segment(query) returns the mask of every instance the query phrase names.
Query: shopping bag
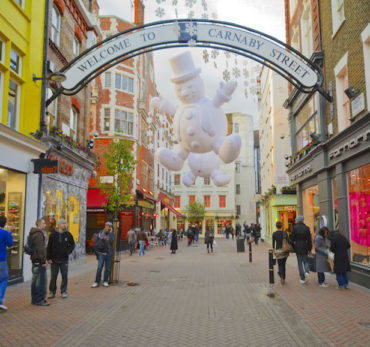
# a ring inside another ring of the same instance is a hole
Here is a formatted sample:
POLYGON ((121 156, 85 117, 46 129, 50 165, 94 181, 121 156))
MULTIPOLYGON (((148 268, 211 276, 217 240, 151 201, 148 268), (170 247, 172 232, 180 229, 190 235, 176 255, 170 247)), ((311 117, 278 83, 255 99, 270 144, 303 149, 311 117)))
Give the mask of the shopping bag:
POLYGON ((313 272, 316 272, 316 255, 314 254, 308 256, 308 260, 309 270, 313 272))
POLYGON ((213 241, 213 245, 212 243, 213 248, 217 247, 217 245, 216 241, 213 241))

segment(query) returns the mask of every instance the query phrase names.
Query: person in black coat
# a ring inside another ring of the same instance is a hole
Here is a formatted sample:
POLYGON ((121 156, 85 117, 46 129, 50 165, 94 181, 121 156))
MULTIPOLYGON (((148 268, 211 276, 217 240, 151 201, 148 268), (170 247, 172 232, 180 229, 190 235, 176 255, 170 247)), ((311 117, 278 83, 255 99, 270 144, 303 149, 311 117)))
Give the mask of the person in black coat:
POLYGON ((171 245, 170 243, 171 254, 175 254, 177 249, 178 249, 177 234, 176 230, 174 229, 173 228, 171 235, 171 245))
POLYGON ((348 283, 347 272, 351 270, 350 268, 350 264, 348 256, 348 249, 350 248, 350 244, 345 236, 340 233, 341 232, 335 231, 337 232, 330 233, 330 240, 331 242, 330 251, 334 253, 334 273, 336 273, 336 277, 338 284, 339 289, 348 289, 349 281, 348 283))
POLYGON ((282 230, 282 224, 279 220, 277 223, 276 221, 276 226, 277 230, 273 233, 272 237, 272 241, 273 251, 276 257, 278 265, 278 274, 281 280, 281 284, 283 285, 285 284, 286 272, 286 264, 287 258, 289 255, 289 253, 284 253, 281 251, 283 247, 283 240, 285 239, 289 242, 290 242, 289 238, 286 232, 282 230))
POLYGON ((307 225, 303 224, 304 218, 303 216, 296 216, 296 225, 294 225, 292 233, 290 238, 293 244, 297 259, 298 266, 300 277, 300 283, 305 284, 308 280, 309 273, 308 258, 308 253, 310 253, 312 249, 312 240, 310 231, 307 225))

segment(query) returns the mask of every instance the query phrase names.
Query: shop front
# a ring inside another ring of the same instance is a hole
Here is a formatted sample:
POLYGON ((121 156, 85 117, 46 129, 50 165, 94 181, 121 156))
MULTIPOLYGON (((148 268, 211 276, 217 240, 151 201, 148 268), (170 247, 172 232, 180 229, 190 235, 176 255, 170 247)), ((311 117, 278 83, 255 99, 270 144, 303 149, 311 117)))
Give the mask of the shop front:
POLYGON ((297 207, 299 214, 303 214, 306 223, 309 227, 313 237, 323 225, 327 225, 330 230, 337 230, 348 238, 351 244, 350 253, 351 268, 350 279, 355 282, 370 288, 370 268, 369 264, 370 242, 369 230, 370 222, 370 159, 370 118, 367 114, 340 133, 319 145, 295 165, 288 170, 291 183, 297 183, 298 200, 297 207))
POLYGON ((37 158, 48 149, 47 147, 32 139, 0 124, 0 215, 5 215, 7 219, 7 224, 5 228, 12 232, 13 238, 13 246, 8 250, 7 259, 9 267, 9 284, 31 279, 32 274, 31 271, 31 263, 28 256, 23 253, 23 245, 28 235, 30 228, 34 226, 38 215, 37 207, 38 195, 38 175, 33 173, 33 165, 31 160, 37 158))
POLYGON ((173 207, 174 202, 173 198, 172 198, 168 196, 164 193, 160 191, 157 197, 157 200, 159 204, 160 214, 159 213, 160 223, 160 228, 158 229, 165 229, 169 230, 171 229, 175 229, 179 226, 177 221, 179 217, 183 222, 183 218, 182 214, 173 207))

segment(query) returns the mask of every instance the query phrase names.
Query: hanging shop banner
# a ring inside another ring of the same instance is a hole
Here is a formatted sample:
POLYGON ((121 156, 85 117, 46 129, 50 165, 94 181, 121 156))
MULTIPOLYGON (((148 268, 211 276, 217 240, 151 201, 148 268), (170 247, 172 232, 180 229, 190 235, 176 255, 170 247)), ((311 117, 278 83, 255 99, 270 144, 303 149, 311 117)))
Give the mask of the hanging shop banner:
POLYGON ((53 174, 58 173, 58 160, 42 159, 34 159, 30 160, 32 161, 34 165, 34 169, 33 173, 38 174, 53 174))

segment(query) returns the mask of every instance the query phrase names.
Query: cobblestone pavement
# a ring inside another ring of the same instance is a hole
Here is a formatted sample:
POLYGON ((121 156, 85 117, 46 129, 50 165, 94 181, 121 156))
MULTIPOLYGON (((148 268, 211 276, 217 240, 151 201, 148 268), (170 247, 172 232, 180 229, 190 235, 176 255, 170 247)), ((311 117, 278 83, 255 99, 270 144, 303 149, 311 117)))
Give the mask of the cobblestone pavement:
POLYGON ((131 257, 126 254, 121 256, 120 284, 108 288, 100 287, 95 289, 89 288, 93 281, 96 267, 95 257, 88 257, 87 264, 70 265, 69 299, 53 298, 49 307, 38 307, 30 304, 30 283, 19 284, 8 288, 5 304, 10 308, 7 313, 0 314, 0 346, 203 346, 367 346, 370 339, 370 291, 353 284, 349 290, 341 291, 335 289, 335 277, 328 276, 329 288, 319 288, 313 273, 308 284, 300 285, 294 256, 290 257, 287 264, 287 284, 283 288, 279 283, 274 286, 276 298, 269 298, 267 255, 268 245, 259 245, 253 249, 253 263, 248 263, 248 253, 237 253, 234 240, 220 240, 214 254, 207 254, 204 244, 187 247, 185 241, 179 243, 180 248, 176 255, 171 255, 167 247, 154 248, 141 257, 136 254, 131 257), (128 286, 129 281, 139 285, 128 286))

